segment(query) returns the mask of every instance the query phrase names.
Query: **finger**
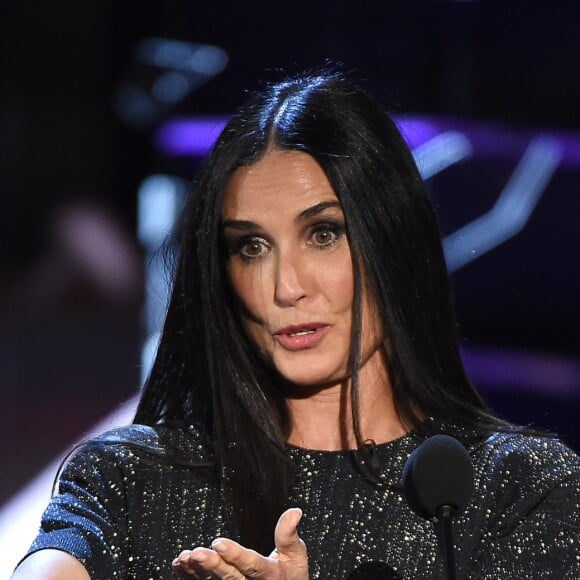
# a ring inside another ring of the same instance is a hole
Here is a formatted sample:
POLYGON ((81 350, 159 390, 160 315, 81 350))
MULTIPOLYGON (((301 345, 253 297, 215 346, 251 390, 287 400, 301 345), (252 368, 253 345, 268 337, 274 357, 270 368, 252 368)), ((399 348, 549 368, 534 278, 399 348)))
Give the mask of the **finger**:
POLYGON ((204 555, 205 550, 198 548, 194 550, 188 550, 182 551, 172 563, 172 567, 175 573, 181 578, 193 578, 196 580, 208 579, 213 577, 212 573, 204 569, 200 564, 206 560, 207 556, 204 555))
POLYGON ((253 550, 245 548, 236 542, 232 540, 224 538, 217 538, 212 544, 212 549, 216 551, 226 563, 232 566, 241 573, 240 578, 267 578, 269 574, 276 567, 275 562, 266 558, 253 550))
POLYGON ((172 562, 173 570, 182 578, 193 578, 197 580, 206 580, 215 578, 219 578, 225 580, 243 580, 244 576, 233 566, 224 561, 215 551, 205 548, 200 547, 190 551, 187 550, 180 553, 178 557, 172 562))
POLYGON ((294 559, 307 559, 306 547, 303 541, 299 537, 297 528, 303 514, 301 508, 292 508, 287 510, 281 515, 275 528, 274 537, 276 549, 279 558, 284 557, 294 559))

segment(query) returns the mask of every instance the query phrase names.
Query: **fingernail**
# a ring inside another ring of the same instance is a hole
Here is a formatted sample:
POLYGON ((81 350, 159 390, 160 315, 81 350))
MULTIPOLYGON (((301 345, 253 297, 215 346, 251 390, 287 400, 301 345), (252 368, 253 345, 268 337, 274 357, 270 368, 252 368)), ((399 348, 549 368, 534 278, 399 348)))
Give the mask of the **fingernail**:
POLYGON ((225 543, 218 539, 213 541, 211 547, 217 552, 221 554, 222 554, 226 553, 227 549, 227 545, 225 543))
POLYGON ((180 564, 180 562, 178 558, 175 558, 172 562, 172 566, 179 566, 180 564))
POLYGON ((192 552, 191 557, 194 560, 199 563, 203 563, 203 562, 207 561, 208 557, 204 552, 192 552))

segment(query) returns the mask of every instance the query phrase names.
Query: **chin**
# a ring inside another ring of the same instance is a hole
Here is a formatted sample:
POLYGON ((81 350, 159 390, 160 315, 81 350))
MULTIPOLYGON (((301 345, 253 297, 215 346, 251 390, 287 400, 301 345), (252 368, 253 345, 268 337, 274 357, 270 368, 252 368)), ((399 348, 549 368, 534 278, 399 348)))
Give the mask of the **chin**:
POLYGON ((302 367, 298 373, 296 367, 300 365, 298 364, 293 368, 286 368, 275 365, 276 370, 283 378, 287 382, 298 387, 305 388, 318 389, 337 384, 345 380, 347 377, 347 372, 339 372, 334 369, 325 373, 320 367, 311 369, 302 367))

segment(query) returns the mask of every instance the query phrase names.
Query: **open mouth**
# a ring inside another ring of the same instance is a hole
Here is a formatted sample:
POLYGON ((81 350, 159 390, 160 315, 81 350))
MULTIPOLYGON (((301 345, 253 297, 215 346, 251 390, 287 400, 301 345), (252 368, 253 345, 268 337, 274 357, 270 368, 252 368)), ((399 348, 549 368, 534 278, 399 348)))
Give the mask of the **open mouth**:
POLYGON ((296 351, 315 348, 320 343, 327 332, 329 325, 317 324, 316 325, 304 326, 288 327, 281 329, 273 335, 275 339, 285 350, 296 351))
POLYGON ((302 336, 310 334, 313 334, 315 331, 315 329, 310 329, 306 330, 303 330, 291 333, 287 333, 288 336, 302 336))

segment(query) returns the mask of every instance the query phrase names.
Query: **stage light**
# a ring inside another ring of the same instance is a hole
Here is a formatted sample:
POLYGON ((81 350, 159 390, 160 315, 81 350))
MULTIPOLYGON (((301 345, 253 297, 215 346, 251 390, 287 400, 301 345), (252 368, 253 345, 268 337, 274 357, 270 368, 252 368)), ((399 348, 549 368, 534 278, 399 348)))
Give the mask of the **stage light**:
POLYGON ((227 117, 205 117, 203 118, 179 118, 173 119, 164 124, 156 133, 154 137, 155 148, 164 155, 175 156, 185 156, 204 157, 209 151, 227 122, 227 117))
POLYGON ((520 232, 526 224, 548 183, 558 166, 562 157, 562 150, 557 142, 547 137, 538 137, 531 142, 507 184, 490 211, 446 237, 443 241, 448 270, 452 273, 520 232))
POLYGON ((169 282, 163 247, 168 235, 171 231, 186 196, 187 186, 184 180, 178 177, 158 174, 147 177, 140 186, 138 193, 137 229, 139 238, 146 251, 145 258, 145 286, 144 323, 147 335, 146 343, 142 351, 142 380, 144 381, 148 374, 154 350, 151 340, 161 329, 169 296, 169 282))
POLYGON ((137 228, 139 240, 148 251, 152 252, 158 250, 173 226, 176 217, 181 207, 186 194, 187 186, 184 180, 178 177, 160 174, 148 176, 143 182, 138 189, 137 220, 137 228))
POLYGON ((228 57, 224 50, 216 46, 192 43, 162 38, 146 38, 137 43, 133 51, 131 68, 125 74, 115 90, 112 97, 115 110, 125 123, 135 129, 147 129, 159 122, 169 111, 172 107, 209 80, 224 70, 228 62, 228 57))
POLYGON ((464 135, 455 131, 447 131, 436 136, 414 149, 413 154, 418 168, 423 179, 426 180, 450 166, 472 155, 473 148, 468 138, 464 135))

